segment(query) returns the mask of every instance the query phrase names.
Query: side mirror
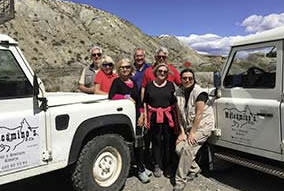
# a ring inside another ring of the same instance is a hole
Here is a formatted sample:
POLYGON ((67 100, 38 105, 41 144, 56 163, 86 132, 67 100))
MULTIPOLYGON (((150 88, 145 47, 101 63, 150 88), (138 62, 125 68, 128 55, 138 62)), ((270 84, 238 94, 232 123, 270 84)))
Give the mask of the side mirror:
POLYGON ((37 100, 38 98, 39 92, 39 88, 38 79, 36 74, 34 74, 33 83, 33 95, 37 100))
POLYGON ((214 75, 214 80, 213 78, 214 83, 214 87, 219 88, 221 85, 221 76, 220 72, 216 71, 215 71, 213 75, 214 75))
POLYGON ((44 97, 39 97, 40 89, 37 76, 38 75, 34 74, 33 83, 33 90, 34 104, 38 102, 36 101, 40 101, 41 103, 40 107, 38 108, 41 110, 46 111, 48 107, 47 104, 47 99, 44 97))

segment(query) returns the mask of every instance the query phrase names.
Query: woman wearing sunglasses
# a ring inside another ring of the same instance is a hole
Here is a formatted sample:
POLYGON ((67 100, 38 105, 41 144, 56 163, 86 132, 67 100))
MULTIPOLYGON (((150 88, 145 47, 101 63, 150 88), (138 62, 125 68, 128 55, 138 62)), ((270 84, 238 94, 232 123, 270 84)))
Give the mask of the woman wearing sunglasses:
MULTIPOLYGON (((134 71, 134 66, 130 61, 129 59, 121 59, 117 64, 117 72, 119 77, 114 80, 110 89, 109 95, 109 99, 114 99, 112 100, 121 99, 130 99, 135 104, 136 108, 136 113, 137 125, 136 132, 141 132, 144 121, 143 122, 143 117, 140 113, 141 108, 142 108, 140 95, 139 92, 137 84, 131 78, 132 75, 134 71)), ((137 164, 138 172, 138 177, 139 179, 142 183, 146 183, 150 182, 150 178, 148 177, 152 175, 152 172, 146 169, 144 163, 143 164, 144 156, 143 148, 141 147, 136 147, 135 150, 135 156, 137 164)), ((143 140, 143 137, 141 137, 141 140, 143 140)))
POLYGON ((174 94, 175 90, 174 84, 168 80, 169 70, 168 64, 161 63, 153 69, 153 73, 155 77, 154 81, 150 82, 146 85, 144 97, 145 108, 147 111, 147 127, 151 128, 152 134, 152 148, 154 167, 154 177, 161 177, 162 173, 161 169, 164 169, 164 174, 166 177, 170 177, 172 173, 172 166, 174 153, 175 143, 174 129, 175 131, 174 115, 173 110, 174 112, 176 102, 176 98, 174 94))
POLYGON ((97 94, 108 94, 109 91, 112 83, 115 78, 117 78, 117 73, 116 75, 113 71, 114 65, 113 59, 111 57, 107 56, 103 56, 102 61, 100 65, 100 69, 96 76, 94 80, 95 87, 94 88, 94 93, 97 94))
POLYGON ((180 73, 182 85, 176 92, 179 117, 180 133, 176 142, 176 152, 179 157, 179 162, 175 178, 176 184, 173 191, 183 191, 186 184, 186 180, 191 180, 198 175, 201 171, 198 165, 195 160, 197 152, 201 147, 203 143, 207 140, 210 135, 215 123, 213 109, 208 100, 208 94, 196 83, 195 76, 194 72, 190 69, 185 69, 180 73))

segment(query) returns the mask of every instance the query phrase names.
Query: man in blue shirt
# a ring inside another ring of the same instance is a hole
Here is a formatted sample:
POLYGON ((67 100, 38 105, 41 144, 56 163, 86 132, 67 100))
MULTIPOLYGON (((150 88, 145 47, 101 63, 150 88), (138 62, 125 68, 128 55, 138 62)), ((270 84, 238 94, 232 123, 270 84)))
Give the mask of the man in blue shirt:
MULTIPOLYGON (((132 78, 136 83, 138 88, 139 94, 140 96, 141 92, 141 88, 142 82, 144 75, 145 70, 149 67, 151 66, 145 62, 145 50, 142 48, 136 48, 134 51, 134 65, 136 69, 136 71, 132 78)), ((136 151, 137 157, 139 154, 140 158, 139 160, 142 160, 144 164, 144 159, 148 159, 147 162, 150 163, 149 156, 150 156, 150 152, 149 150, 151 138, 150 132, 147 132, 146 135, 144 131, 143 140, 144 138, 145 153, 143 147, 137 148, 136 151)), ((138 178, 144 183, 146 183, 150 181, 149 175, 150 177, 152 174, 153 173, 146 168, 145 169, 145 173, 139 173, 138 171, 138 178)), ((143 132, 142 128, 138 128, 137 130, 137 134, 141 134, 141 132, 143 132)))

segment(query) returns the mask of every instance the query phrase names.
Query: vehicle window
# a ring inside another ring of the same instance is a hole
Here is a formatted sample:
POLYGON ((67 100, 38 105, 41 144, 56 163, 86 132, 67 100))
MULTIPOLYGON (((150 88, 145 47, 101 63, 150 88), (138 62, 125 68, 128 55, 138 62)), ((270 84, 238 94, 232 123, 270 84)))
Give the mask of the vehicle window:
POLYGON ((19 66, 16 60, 10 51, 2 50, 0 50, 0 99, 6 99, 15 98, 28 97, 33 95, 33 90, 31 85, 24 73, 19 66))
POLYGON ((224 80, 223 84, 225 88, 241 87, 244 88, 275 88, 276 70, 276 62, 277 52, 276 47, 262 47, 264 48, 259 48, 237 51, 235 54, 233 59, 229 70, 224 80))

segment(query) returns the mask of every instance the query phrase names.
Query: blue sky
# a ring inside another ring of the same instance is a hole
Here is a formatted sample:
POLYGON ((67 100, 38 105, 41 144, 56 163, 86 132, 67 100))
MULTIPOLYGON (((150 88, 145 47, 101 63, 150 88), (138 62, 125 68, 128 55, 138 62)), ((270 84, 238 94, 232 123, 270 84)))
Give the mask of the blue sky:
POLYGON ((284 25, 284 0, 194 0, 146 0, 142 1, 128 0, 69 0, 78 3, 88 4, 92 6, 106 11, 127 20, 142 30, 146 34, 155 36, 164 35, 174 35, 187 44, 201 53, 216 54, 227 54, 230 42, 234 39, 258 32, 284 25))

